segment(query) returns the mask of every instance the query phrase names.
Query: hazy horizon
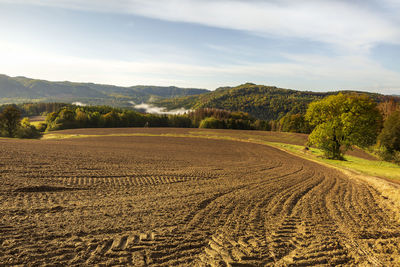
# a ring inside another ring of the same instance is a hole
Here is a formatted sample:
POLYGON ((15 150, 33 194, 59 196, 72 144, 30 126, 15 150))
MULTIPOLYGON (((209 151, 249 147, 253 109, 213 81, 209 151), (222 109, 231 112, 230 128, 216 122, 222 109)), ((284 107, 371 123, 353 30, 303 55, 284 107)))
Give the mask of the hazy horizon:
MULTIPOLYGON (((113 86, 124 87, 126 88, 138 86, 149 86, 170 87, 174 87, 186 89, 201 89, 209 90, 210 92, 220 88, 227 87, 232 87, 232 88, 243 85, 249 83, 255 84, 254 82, 249 81, 234 85, 230 86, 222 86, 215 88, 210 89, 206 88, 190 87, 179 87, 173 84, 167 85, 140 84, 122 85, 113 84, 107 83, 99 83, 88 81, 83 81, 61 80, 51 80, 43 79, 32 77, 28 77, 21 75, 15 76, 11 76, 0 72, 0 75, 5 75, 12 78, 16 78, 20 77, 34 80, 38 80, 57 83, 58 82, 62 83, 64 82, 77 83, 100 84, 98 85, 113 86)), ((375 92, 377 91, 361 90, 356 88, 352 89, 341 89, 321 90, 315 89, 317 90, 312 90, 292 88, 286 88, 274 85, 275 84, 256 84, 262 86, 268 86, 291 90, 306 91, 326 93, 332 92, 343 91, 356 91, 370 93, 380 93, 386 95, 400 96, 400 92, 389 93, 375 92)), ((80 102, 76 102, 85 105, 87 105, 80 102)))
POLYGON ((54 81, 89 82, 122 86, 147 85, 213 89, 223 86, 236 86, 247 82, 300 90, 323 91, 352 90, 375 92, 386 94, 400 94, 400 17, 400 3, 394 0, 344 1, 340 0, 310 1, 303 2, 287 0, 280 1, 272 0, 261 1, 225 0, 167 0, 163 1, 147 0, 120 0, 114 1, 96 0, 0 0, 0 33, 2 37, 0 44, 0 73, 10 76, 24 76, 30 78, 54 81))

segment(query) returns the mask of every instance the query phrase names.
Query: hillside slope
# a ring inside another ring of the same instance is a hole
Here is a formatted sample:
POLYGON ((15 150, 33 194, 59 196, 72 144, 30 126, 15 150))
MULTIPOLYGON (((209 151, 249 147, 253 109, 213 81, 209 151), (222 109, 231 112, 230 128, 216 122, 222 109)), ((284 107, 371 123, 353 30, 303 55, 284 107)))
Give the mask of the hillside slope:
POLYGON ((202 89, 172 87, 148 86, 139 86, 125 87, 90 83, 60 82, 53 82, 42 80, 32 79, 24 77, 11 77, 4 75, 0 75, 0 104, 11 103, 34 102, 72 102, 77 101, 89 104, 104 104, 116 106, 128 106, 130 101, 138 103, 156 99, 187 96, 201 94, 209 92, 208 90, 202 89))
MULTIPOLYGON (((154 101, 154 104, 171 109, 175 109, 183 107, 187 109, 206 108, 214 108, 246 112, 257 118, 267 120, 276 120, 288 113, 296 114, 297 113, 304 113, 309 103, 323 98, 329 95, 336 94, 339 92, 320 92, 300 91, 288 89, 284 89, 270 86, 258 85, 247 83, 236 87, 224 87, 208 93, 200 95, 154 101)), ((366 93, 379 102, 380 102, 392 97, 374 93, 366 93)), ((349 93, 354 91, 341 91, 344 93, 349 93)))

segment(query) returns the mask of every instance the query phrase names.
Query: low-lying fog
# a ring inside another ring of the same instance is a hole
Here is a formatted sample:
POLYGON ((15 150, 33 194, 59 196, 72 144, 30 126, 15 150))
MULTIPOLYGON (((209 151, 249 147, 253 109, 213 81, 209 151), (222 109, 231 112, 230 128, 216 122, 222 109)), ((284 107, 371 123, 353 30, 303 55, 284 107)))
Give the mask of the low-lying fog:
POLYGON ((169 111, 166 111, 166 109, 162 107, 158 107, 151 104, 144 103, 138 104, 136 104, 132 101, 128 102, 133 105, 135 109, 143 110, 147 113, 156 114, 174 114, 174 115, 187 113, 191 111, 183 108, 182 108, 169 111))
POLYGON ((81 102, 75 101, 77 102, 72 102, 72 105, 81 106, 87 106, 87 104, 81 102))
MULTIPOLYGON (((187 113, 191 111, 191 110, 186 109, 182 108, 168 111, 163 107, 158 107, 154 105, 145 103, 138 104, 134 103, 136 102, 130 101, 129 102, 135 109, 142 110, 147 113, 156 114, 168 114, 177 115, 187 113)), ((72 103, 72 104, 78 106, 87 106, 87 104, 80 102, 77 101, 72 103)))

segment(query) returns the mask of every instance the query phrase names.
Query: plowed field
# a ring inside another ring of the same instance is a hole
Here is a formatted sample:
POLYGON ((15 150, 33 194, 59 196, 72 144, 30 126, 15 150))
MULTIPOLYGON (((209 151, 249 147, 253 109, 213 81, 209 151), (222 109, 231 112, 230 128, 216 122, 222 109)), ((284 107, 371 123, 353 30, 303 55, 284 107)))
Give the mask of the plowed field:
POLYGON ((44 264, 74 266, 101 264, 109 265, 160 266, 182 265, 187 266, 266 266, 355 265, 400 266, 400 224, 390 204, 375 188, 363 181, 348 177, 340 172, 267 146, 241 142, 195 138, 120 136, 56 140, 0 140, 0 265, 40 265, 44 264))

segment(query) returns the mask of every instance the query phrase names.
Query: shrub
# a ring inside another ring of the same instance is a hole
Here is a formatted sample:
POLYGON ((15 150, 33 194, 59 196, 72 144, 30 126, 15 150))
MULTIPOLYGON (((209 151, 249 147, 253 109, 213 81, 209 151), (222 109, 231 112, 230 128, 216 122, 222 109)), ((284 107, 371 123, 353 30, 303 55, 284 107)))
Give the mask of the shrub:
POLYGON ((40 124, 36 125, 36 129, 40 132, 45 132, 46 128, 47 128, 47 124, 45 123, 38 123, 40 124))
POLYGON ((203 128, 218 129, 223 129, 225 128, 225 124, 224 121, 220 120, 217 119, 213 117, 203 119, 200 123, 199 128, 203 128))
POLYGON ((17 128, 15 136, 18 138, 39 138, 41 135, 41 133, 37 130, 35 126, 31 125, 29 119, 27 118, 23 118, 20 123, 20 124, 17 128))

